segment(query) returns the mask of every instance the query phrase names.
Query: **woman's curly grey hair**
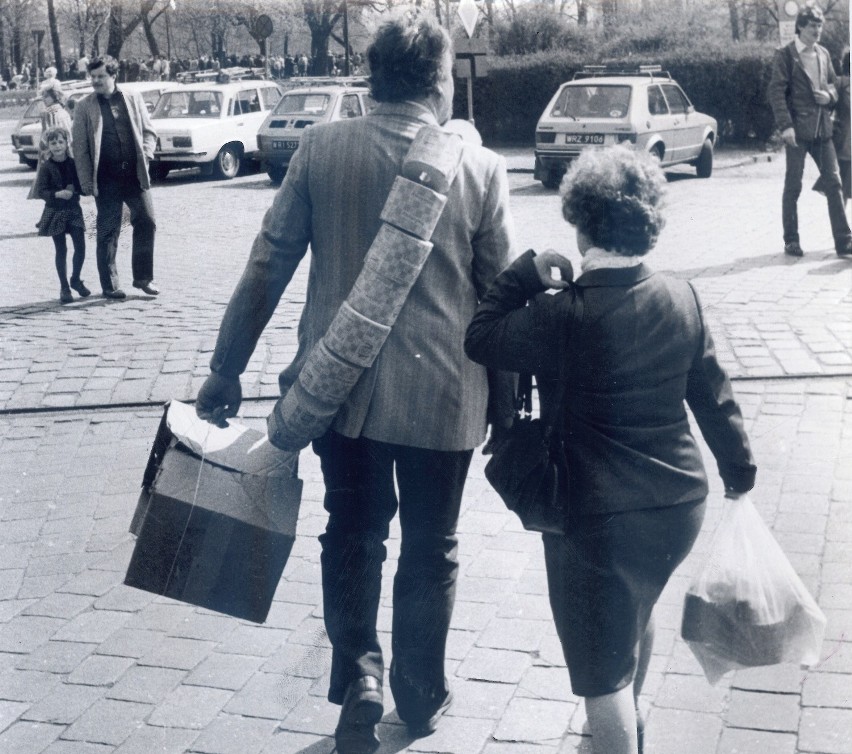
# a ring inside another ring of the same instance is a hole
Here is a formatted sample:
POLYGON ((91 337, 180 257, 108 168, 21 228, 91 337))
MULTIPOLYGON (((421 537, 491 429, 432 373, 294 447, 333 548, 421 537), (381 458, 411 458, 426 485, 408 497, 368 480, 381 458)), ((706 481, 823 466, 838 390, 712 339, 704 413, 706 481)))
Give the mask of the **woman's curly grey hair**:
POLYGON ((372 98, 380 102, 396 102, 422 98, 434 92, 445 72, 443 69, 446 51, 451 47, 451 42, 445 30, 429 17, 419 17, 409 20, 399 19, 385 23, 380 27, 367 51, 370 73, 369 80, 372 98))
POLYGON ((562 212, 565 219, 585 234, 596 247, 628 256, 644 255, 654 246, 665 222, 661 212, 666 182, 661 169, 651 155, 623 146, 585 150, 569 170, 562 183, 562 212))

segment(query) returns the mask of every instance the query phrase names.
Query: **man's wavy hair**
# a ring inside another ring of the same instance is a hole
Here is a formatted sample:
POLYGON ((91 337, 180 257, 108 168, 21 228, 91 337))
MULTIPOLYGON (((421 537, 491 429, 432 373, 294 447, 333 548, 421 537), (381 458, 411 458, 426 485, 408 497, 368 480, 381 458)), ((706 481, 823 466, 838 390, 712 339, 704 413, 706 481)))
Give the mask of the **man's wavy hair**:
POLYGON ((104 66, 109 76, 114 77, 117 75, 119 68, 119 63, 111 56, 106 55, 92 57, 87 65, 87 70, 90 74, 95 69, 104 66))
POLYGON ((800 30, 812 22, 819 23, 824 23, 825 18, 822 10, 814 3, 808 3, 799 9, 795 23, 795 32, 797 36, 800 30))
POLYGON ((368 49, 367 56, 370 72, 369 80, 372 97, 379 102, 396 102, 422 98, 435 92, 443 73, 444 56, 452 44, 445 30, 427 16, 408 20, 399 19, 385 23, 380 27, 368 49))
POLYGON ((595 247, 627 256, 638 256, 647 253, 655 244, 665 222, 661 212, 666 182, 662 170, 649 154, 622 146, 616 146, 605 149, 586 149, 573 164, 562 182, 562 213, 567 222, 575 226, 588 237, 595 247))

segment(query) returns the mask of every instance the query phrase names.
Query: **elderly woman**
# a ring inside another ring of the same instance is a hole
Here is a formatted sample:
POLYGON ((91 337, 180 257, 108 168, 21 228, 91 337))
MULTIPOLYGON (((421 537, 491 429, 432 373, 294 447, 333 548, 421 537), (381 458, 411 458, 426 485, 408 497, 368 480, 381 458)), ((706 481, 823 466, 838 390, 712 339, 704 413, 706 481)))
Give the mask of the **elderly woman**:
POLYGON ((689 406, 717 462, 728 496, 739 496, 754 486, 755 468, 740 413, 725 372, 721 369, 692 284, 654 272, 643 260, 664 225, 660 207, 666 180, 650 157, 621 147, 606 150, 588 150, 577 160, 563 182, 562 208, 565 219, 575 227, 583 272, 573 284, 571 264, 557 252, 526 252, 494 280, 466 333, 466 351, 473 360, 499 370, 533 371, 548 403, 546 389, 561 371, 567 381, 563 433, 570 472, 570 517, 566 535, 543 534, 551 607, 575 694, 584 697, 595 752, 599 754, 634 754, 641 749, 642 725, 635 708, 649 662, 653 639, 652 610, 673 571, 689 552, 702 524, 708 487, 701 455, 690 430, 685 404, 689 406), (573 316, 577 298, 584 299, 581 322, 573 316), (562 289, 555 295, 541 295, 548 288, 562 289), (558 346, 570 334, 568 349, 558 346))
POLYGON ((54 78, 45 81, 40 91, 40 96, 45 107, 41 115, 41 133, 39 151, 39 161, 36 175, 27 198, 32 199, 39 198, 37 187, 42 170, 43 162, 42 156, 49 153, 48 146, 45 137, 49 130, 55 128, 61 128, 70 134, 72 127, 71 117, 65 106, 67 97, 62 90, 60 82, 54 78))

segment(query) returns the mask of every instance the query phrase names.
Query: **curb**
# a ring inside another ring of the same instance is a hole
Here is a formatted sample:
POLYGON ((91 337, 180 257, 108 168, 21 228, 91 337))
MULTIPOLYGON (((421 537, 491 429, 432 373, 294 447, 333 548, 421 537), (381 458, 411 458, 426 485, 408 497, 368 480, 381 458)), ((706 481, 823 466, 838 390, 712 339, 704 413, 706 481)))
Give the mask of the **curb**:
MULTIPOLYGON (((757 163, 762 162, 769 162, 773 161, 773 154, 765 154, 763 155, 753 155, 737 162, 725 163, 715 165, 715 170, 722 170, 735 168, 757 163)), ((507 168, 507 173, 514 174, 534 174, 534 168, 507 168)))

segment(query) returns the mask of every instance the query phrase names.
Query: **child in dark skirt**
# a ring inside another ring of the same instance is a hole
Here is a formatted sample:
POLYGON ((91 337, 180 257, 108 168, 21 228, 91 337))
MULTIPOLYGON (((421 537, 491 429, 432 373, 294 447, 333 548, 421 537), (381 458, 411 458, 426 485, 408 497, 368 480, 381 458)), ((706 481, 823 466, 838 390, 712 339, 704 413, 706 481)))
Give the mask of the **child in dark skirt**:
POLYGON ((48 151, 38 178, 36 190, 38 197, 44 200, 46 205, 41 218, 37 224, 38 236, 51 236, 55 246, 55 263, 60 282, 60 301, 64 304, 73 301, 72 288, 82 297, 90 296, 90 291, 84 284, 80 276, 85 257, 85 225, 80 203, 81 189, 74 162, 69 151, 70 133, 63 126, 48 129, 44 137, 48 151), (74 249, 70 282, 67 276, 67 251, 66 234, 71 236, 74 249))

